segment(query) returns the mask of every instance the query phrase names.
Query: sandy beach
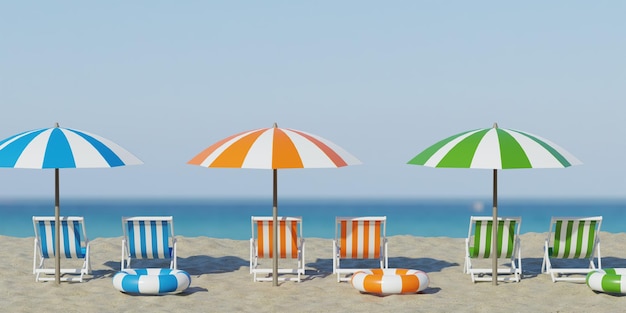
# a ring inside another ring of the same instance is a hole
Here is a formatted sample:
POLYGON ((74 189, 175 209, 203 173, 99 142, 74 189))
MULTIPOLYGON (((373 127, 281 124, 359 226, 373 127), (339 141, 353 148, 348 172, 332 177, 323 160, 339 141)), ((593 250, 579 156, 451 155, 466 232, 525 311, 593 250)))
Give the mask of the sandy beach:
MULTIPOLYGON (((52 282, 35 283, 32 271, 33 238, 0 237, 3 243, 0 271, 2 276, 0 307, 7 312, 32 312, 44 310, 54 312, 318 312, 530 312, 611 312, 626 305, 626 297, 594 292, 583 283, 559 282, 554 284, 549 276, 540 273, 544 234, 528 233, 521 236, 523 276, 522 282, 500 282, 497 287, 488 282, 472 283, 470 277, 462 272, 464 250, 462 238, 395 236, 389 237, 389 267, 418 269, 428 273, 431 285, 420 294, 379 296, 359 293, 348 283, 338 283, 332 274, 331 239, 306 238, 306 274, 303 282, 281 282, 278 287, 273 287, 271 282, 253 282, 249 269, 249 243, 245 240, 218 239, 203 237, 178 237, 178 267, 188 272, 192 278, 191 287, 181 294, 160 296, 132 296, 117 291, 112 284, 112 276, 119 270, 122 238, 96 238, 91 241, 93 274, 83 283, 63 283, 58 287, 52 282)), ((626 234, 601 233, 601 248, 604 268, 626 267, 626 234)))

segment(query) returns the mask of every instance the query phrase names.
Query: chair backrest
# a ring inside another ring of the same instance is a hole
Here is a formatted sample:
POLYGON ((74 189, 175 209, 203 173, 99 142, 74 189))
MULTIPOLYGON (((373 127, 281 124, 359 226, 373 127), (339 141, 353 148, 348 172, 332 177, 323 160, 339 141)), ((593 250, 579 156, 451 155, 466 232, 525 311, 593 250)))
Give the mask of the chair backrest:
POLYGON ((335 240, 340 246, 340 258, 366 259, 381 258, 381 253, 382 243, 386 235, 386 217, 336 217, 336 224, 335 240))
POLYGON ((551 221, 549 238, 552 238, 552 245, 549 249, 550 256, 557 258, 587 258, 591 257, 594 251, 603 217, 597 216, 595 217, 576 218, 574 217, 553 217, 551 221))
MULTIPOLYGON (((470 219, 470 225, 468 234, 468 238, 473 239, 473 243, 470 243, 469 252, 471 258, 490 258, 493 248, 493 218, 486 216, 472 216, 470 219)), ((521 226, 521 217, 498 217, 497 252, 497 258, 511 258, 514 252, 516 242, 521 226)))
POLYGON ((125 217, 122 219, 124 235, 129 251, 130 256, 134 258, 149 259, 153 259, 170 258, 172 246, 169 239, 173 239, 173 216, 141 216, 139 217, 125 217))
MULTIPOLYGON (((289 258, 298 259, 298 250, 299 240, 302 236, 302 217, 277 217, 278 225, 278 256, 281 258, 289 258)), ((273 224, 274 226, 273 217, 267 217, 251 216, 252 230, 252 236, 256 238, 257 256, 260 258, 273 258, 273 224)))
MULTIPOLYGON (((60 217, 60 256, 67 258, 84 258, 86 253, 86 244, 87 240, 84 224, 84 217, 60 217)), ((42 258, 51 258, 55 256, 55 217, 42 217, 34 216, 33 221, 36 238, 39 240, 42 258)))

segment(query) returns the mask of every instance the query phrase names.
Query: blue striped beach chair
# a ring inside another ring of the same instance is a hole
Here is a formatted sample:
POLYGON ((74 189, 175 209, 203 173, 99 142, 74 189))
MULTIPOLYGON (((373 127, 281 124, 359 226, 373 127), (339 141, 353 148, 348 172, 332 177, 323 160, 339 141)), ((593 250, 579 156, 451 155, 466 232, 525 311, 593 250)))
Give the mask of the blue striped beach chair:
POLYGON ((348 281, 351 279, 350 275, 358 271, 371 268, 358 265, 373 264, 378 263, 379 268, 388 268, 388 244, 386 236, 386 216, 370 216, 368 217, 336 217, 335 228, 335 238, 333 241, 333 274, 337 274, 337 282, 348 281), (352 265, 342 261, 351 260, 352 265))
MULTIPOLYGON (((298 276, 294 279, 298 282, 302 281, 300 276, 305 274, 304 259, 304 250, 305 242, 302 236, 302 217, 277 217, 278 223, 278 251, 277 255, 281 262, 279 266, 277 274, 294 274, 298 276)), ((273 262, 260 262, 261 259, 269 260, 273 260, 274 253, 273 244, 273 217, 257 216, 251 216, 251 226, 252 236, 250 240, 250 273, 253 274, 253 281, 272 281, 273 266, 267 266, 273 262)), ((277 277, 281 281, 288 281, 293 279, 290 276, 277 277)))
MULTIPOLYGON (((83 217, 72 217, 60 217, 60 257, 67 260, 65 264, 74 263, 78 265, 74 268, 60 267, 61 281, 77 281, 82 282, 85 274, 91 274, 89 242, 86 233, 83 217), (73 274, 80 275, 79 277, 65 276, 65 274, 73 274)), ((51 275, 55 274, 54 260, 55 254, 55 217, 51 216, 33 216, 33 222, 35 234, 34 245, 33 273, 37 282, 54 280, 55 276, 51 277, 42 276, 42 274, 51 275), (52 265, 52 267, 46 264, 47 259, 52 265)))
POLYGON ((544 250, 544 255, 542 265, 542 272, 546 274, 550 274, 553 282, 560 281, 573 281, 584 282, 586 278, 586 274, 595 269, 601 269, 601 261, 599 233, 602 220, 601 216, 593 217, 552 217, 548 236, 545 241, 544 250), (573 264, 575 259, 581 260, 586 259, 585 265, 573 267, 554 267, 555 262, 564 263, 566 259, 573 264), (597 267, 594 262, 594 258, 597 258, 597 267))
POLYGON ((170 259, 170 269, 177 269, 176 242, 173 229, 173 216, 140 216, 136 217, 122 217, 123 232, 121 271, 129 267, 132 259, 170 259))
MULTIPOLYGON (((471 216, 469 229, 465 244, 465 259, 464 272, 470 274, 473 282, 480 281, 492 281, 492 267, 478 268, 474 267, 473 261, 484 260, 492 260, 493 217, 487 216, 471 216)), ((498 217, 497 258, 503 261, 507 259, 508 263, 503 263, 503 266, 497 266, 498 280, 507 281, 511 280, 517 282, 521 279, 522 268, 521 257, 521 244, 519 236, 521 225, 521 217, 498 217), (508 276, 499 276, 503 274, 508 276)))

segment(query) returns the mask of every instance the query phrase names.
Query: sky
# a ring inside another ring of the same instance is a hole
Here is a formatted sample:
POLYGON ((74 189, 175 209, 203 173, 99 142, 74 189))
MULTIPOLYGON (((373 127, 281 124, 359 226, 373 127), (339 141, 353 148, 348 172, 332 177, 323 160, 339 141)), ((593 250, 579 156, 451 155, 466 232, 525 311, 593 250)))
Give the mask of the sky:
MULTIPOLYGON (((492 171, 473 169, 438 169, 406 164, 415 155, 441 139, 466 130, 491 127, 496 121, 500 127, 526 131, 553 141, 580 159, 583 165, 560 169, 503 170, 498 173, 498 195, 502 198, 574 198, 579 197, 626 198, 626 143, 626 105, 626 2, 618 1, 225 1, 4 1, 0 2, 0 138, 28 130, 59 125, 94 133, 116 142, 142 160, 143 165, 104 169, 65 169, 60 172, 61 197, 140 197, 227 198, 272 197, 272 171, 255 169, 209 169, 186 164, 188 160, 208 146, 235 133, 274 125, 310 132, 334 142, 361 160, 361 165, 332 169, 292 169, 278 171, 279 198, 379 197, 384 198, 490 198, 492 194, 492 171)), ((54 197, 54 170, 0 169, 0 197, 54 197)))

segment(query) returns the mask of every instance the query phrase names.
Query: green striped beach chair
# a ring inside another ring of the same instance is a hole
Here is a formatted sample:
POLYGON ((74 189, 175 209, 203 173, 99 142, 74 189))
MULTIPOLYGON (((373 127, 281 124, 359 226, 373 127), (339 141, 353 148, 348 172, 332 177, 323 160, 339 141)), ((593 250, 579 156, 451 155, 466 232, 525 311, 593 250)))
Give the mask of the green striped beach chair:
MULTIPOLYGON (((84 217, 69 216, 71 217, 60 217, 60 257, 66 260, 64 267, 60 267, 61 281, 83 281, 83 275, 91 273, 90 258, 89 241, 86 235, 84 221, 84 217), (81 276, 65 276, 65 274, 75 274, 81 276), (76 266, 70 268, 70 264, 76 264, 76 266)), ((33 273, 37 282, 42 281, 51 281, 56 277, 42 276, 42 274, 55 275, 54 259, 55 255, 55 216, 33 216, 33 222, 35 234, 34 245, 33 273), (46 260, 50 260, 51 266, 46 265, 46 260)))
MULTIPOLYGON (((492 270, 491 263, 479 260, 492 260, 493 217, 487 216, 471 216, 469 228, 465 246, 466 250, 466 254, 464 268, 464 272, 470 274, 473 282, 480 281, 492 281, 492 270), (474 263, 478 264, 478 262, 489 264, 489 267, 476 268, 474 263)), ((521 278, 522 269, 521 258, 521 247, 519 235, 521 224, 521 217, 498 217, 498 232, 497 255, 498 259, 510 261, 497 268, 498 280, 507 281, 512 280, 518 283, 521 278), (508 276, 500 276, 500 274, 505 274, 508 276)))
POLYGON ((136 217, 122 217, 123 232, 121 271, 129 267, 132 259, 170 259, 170 269, 177 269, 176 242, 173 230, 173 216, 140 216, 136 217))
POLYGON ((599 233, 602 220, 601 216, 580 218, 574 217, 552 217, 548 236, 545 241, 544 252, 544 256, 542 264, 542 272, 551 275, 552 281, 575 281, 584 282, 586 278, 586 274, 595 269, 601 269, 601 262, 599 233), (580 266, 567 268, 563 267, 554 268, 554 264, 555 259, 569 260, 578 259, 587 259, 588 263, 584 267, 580 266), (594 258, 597 258, 597 267, 594 262, 594 258), (571 275, 573 274, 584 274, 582 275, 571 275))

